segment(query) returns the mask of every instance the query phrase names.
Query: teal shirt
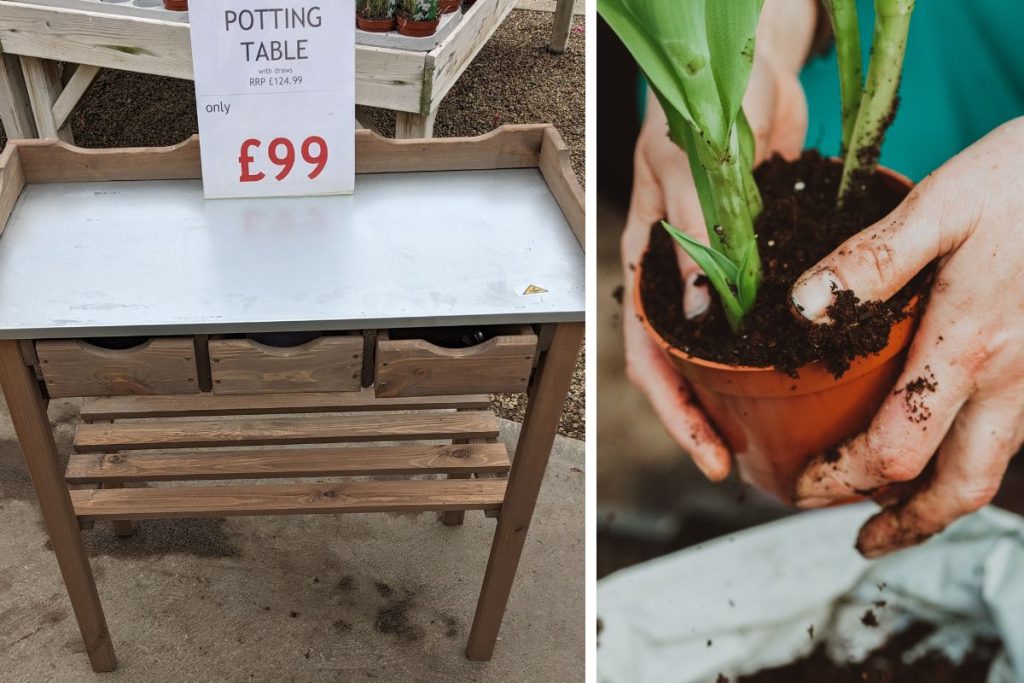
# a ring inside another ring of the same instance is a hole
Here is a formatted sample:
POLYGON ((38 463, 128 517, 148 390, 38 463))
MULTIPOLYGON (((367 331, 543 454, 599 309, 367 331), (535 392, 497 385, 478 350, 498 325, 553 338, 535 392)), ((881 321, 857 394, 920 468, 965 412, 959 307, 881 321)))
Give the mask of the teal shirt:
MULTIPOLYGON (((911 24, 900 91, 900 108, 883 144, 881 163, 917 181, 999 125, 1024 113, 1024 0, 917 0, 911 24)), ((841 135, 840 105, 835 52, 833 48, 828 54, 811 60, 800 75, 809 104, 809 122, 806 145, 830 155, 838 155, 841 135)), ((872 36, 874 14, 872 0, 857 0, 865 74, 872 36)))

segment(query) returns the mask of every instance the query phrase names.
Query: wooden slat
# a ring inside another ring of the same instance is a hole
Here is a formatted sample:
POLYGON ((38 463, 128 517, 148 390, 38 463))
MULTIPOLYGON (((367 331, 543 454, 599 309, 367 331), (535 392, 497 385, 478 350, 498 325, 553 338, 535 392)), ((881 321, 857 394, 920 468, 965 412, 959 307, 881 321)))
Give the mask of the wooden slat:
POLYGON ((74 142, 70 126, 58 126, 54 120, 53 107, 61 92, 61 83, 56 62, 27 56, 20 57, 24 77, 33 111, 36 127, 41 138, 58 138, 70 144, 74 142))
POLYGON ((12 54, 4 54, 2 50, 2 41, 0 41, 0 120, 3 124, 8 139, 31 138, 37 136, 32 109, 22 71, 19 56, 12 54))
POLYGON ((80 490, 70 492, 76 515, 83 520, 172 518, 177 517, 206 517, 357 512, 412 512, 463 509, 492 509, 500 507, 504 497, 505 479, 472 480, 356 481, 314 484, 278 484, 268 485, 140 488, 80 490))
POLYGON ((245 415, 267 414, 448 409, 485 409, 490 407, 490 398, 485 395, 447 396, 377 399, 371 388, 358 392, 291 394, 267 394, 240 396, 203 394, 183 396, 144 396, 102 397, 85 400, 81 411, 82 419, 88 421, 140 418, 245 415))
POLYGON ((0 7, 0 40, 6 52, 43 58, 178 78, 192 78, 192 66, 189 25, 185 23, 150 19, 130 19, 97 12, 45 7, 29 3, 1 2, 0 7))
POLYGON ((100 67, 84 64, 78 66, 54 103, 52 109, 52 114, 55 124, 58 129, 64 126, 76 106, 86 91, 101 71, 100 67))
POLYGON ((69 483, 194 480, 331 476, 360 476, 378 474, 462 474, 466 478, 475 473, 500 473, 509 471, 510 463, 505 445, 498 443, 480 443, 471 445, 437 445, 380 447, 305 448, 301 449, 177 452, 166 453, 134 452, 119 454, 71 454, 65 477, 69 483))
POLYGON ((406 440, 477 438, 498 437, 498 427, 495 417, 487 411, 415 414, 410 413, 341 415, 243 420, 230 421, 221 419, 209 420, 82 424, 78 426, 74 441, 75 448, 80 452, 166 448, 195 448, 225 446, 244 446, 406 440))
POLYGON ((584 193, 571 167, 569 151, 557 129, 550 127, 545 130, 539 158, 539 167, 550 189, 579 243, 585 250, 585 222, 584 193))
POLYGON ((425 100, 419 113, 426 114, 436 109, 442 99, 455 84, 464 71, 515 6, 515 0, 488 0, 476 4, 468 11, 459 26, 433 50, 429 53, 427 67, 432 70, 429 87, 424 94, 429 96, 429 101, 425 100))
POLYGON ((25 185, 25 180, 18 146, 9 143, 0 155, 0 235, 4 232, 10 215, 25 185))
MULTIPOLYGON (((537 166, 543 137, 550 124, 507 125, 476 137, 441 138, 430 140, 390 140, 367 130, 355 131, 356 172, 361 173, 520 168, 537 166)), ((101 149, 86 149, 51 140, 17 140, 26 183, 200 178, 201 174, 198 135, 174 146, 101 149)))

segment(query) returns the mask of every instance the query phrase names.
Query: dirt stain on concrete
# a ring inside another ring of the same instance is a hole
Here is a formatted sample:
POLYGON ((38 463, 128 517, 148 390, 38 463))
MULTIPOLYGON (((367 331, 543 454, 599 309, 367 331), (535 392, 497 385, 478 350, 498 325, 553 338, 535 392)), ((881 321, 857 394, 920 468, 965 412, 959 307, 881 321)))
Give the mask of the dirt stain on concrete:
POLYGON ((136 523, 135 533, 129 537, 116 537, 108 524, 98 523, 90 530, 82 531, 83 540, 90 555, 103 555, 120 558, 143 558, 164 556, 170 554, 189 555, 205 558, 223 558, 240 556, 241 552, 225 529, 226 520, 222 518, 202 518, 198 519, 178 519, 144 520, 136 523))

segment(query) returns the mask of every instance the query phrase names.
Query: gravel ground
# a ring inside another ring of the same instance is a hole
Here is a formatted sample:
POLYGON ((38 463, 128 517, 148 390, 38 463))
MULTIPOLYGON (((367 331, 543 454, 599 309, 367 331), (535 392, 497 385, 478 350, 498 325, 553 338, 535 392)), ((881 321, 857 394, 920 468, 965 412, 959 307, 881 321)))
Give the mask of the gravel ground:
MULTIPOLYGON (((559 56, 546 51, 551 29, 551 13, 514 10, 477 56, 441 104, 433 133, 438 137, 483 134, 502 124, 550 122, 557 126, 570 149, 575 174, 583 183, 585 115, 583 17, 575 17, 567 51, 559 56)), ((71 119, 76 143, 85 147, 107 147, 169 145, 180 141, 198 131, 192 82, 127 72, 104 71, 85 95, 71 119)), ((583 357, 581 353, 560 425, 560 433, 578 439, 584 438, 584 390, 583 357)), ((524 395, 503 395, 494 397, 495 410, 503 417, 521 422, 525 405, 524 395)), ((372 110, 372 120, 383 134, 394 135, 394 113, 381 110, 372 110)), ((0 147, 7 141, 0 126, 0 147)))

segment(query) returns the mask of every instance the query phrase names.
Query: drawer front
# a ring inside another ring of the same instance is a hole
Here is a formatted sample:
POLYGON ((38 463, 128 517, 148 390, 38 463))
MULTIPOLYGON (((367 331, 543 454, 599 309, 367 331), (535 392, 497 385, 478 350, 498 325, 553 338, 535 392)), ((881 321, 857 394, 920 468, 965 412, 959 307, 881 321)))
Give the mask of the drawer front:
POLYGON ((421 339, 392 340, 382 331, 377 343, 376 362, 376 397, 399 397, 488 393, 518 393, 526 390, 532 370, 537 347, 537 336, 526 326, 518 334, 502 334, 473 347, 457 349, 439 347, 421 339))
POLYGON ((249 339, 233 339, 211 340, 209 344, 210 365, 214 393, 235 394, 282 392, 311 392, 356 391, 360 389, 363 351, 363 336, 325 336, 295 347, 270 347, 249 339))
POLYGON ((156 338, 135 347, 122 350, 101 348, 80 340, 50 340, 36 342, 36 350, 43 378, 50 396, 55 397, 166 394, 186 394, 199 392, 194 342, 191 337, 156 338))

